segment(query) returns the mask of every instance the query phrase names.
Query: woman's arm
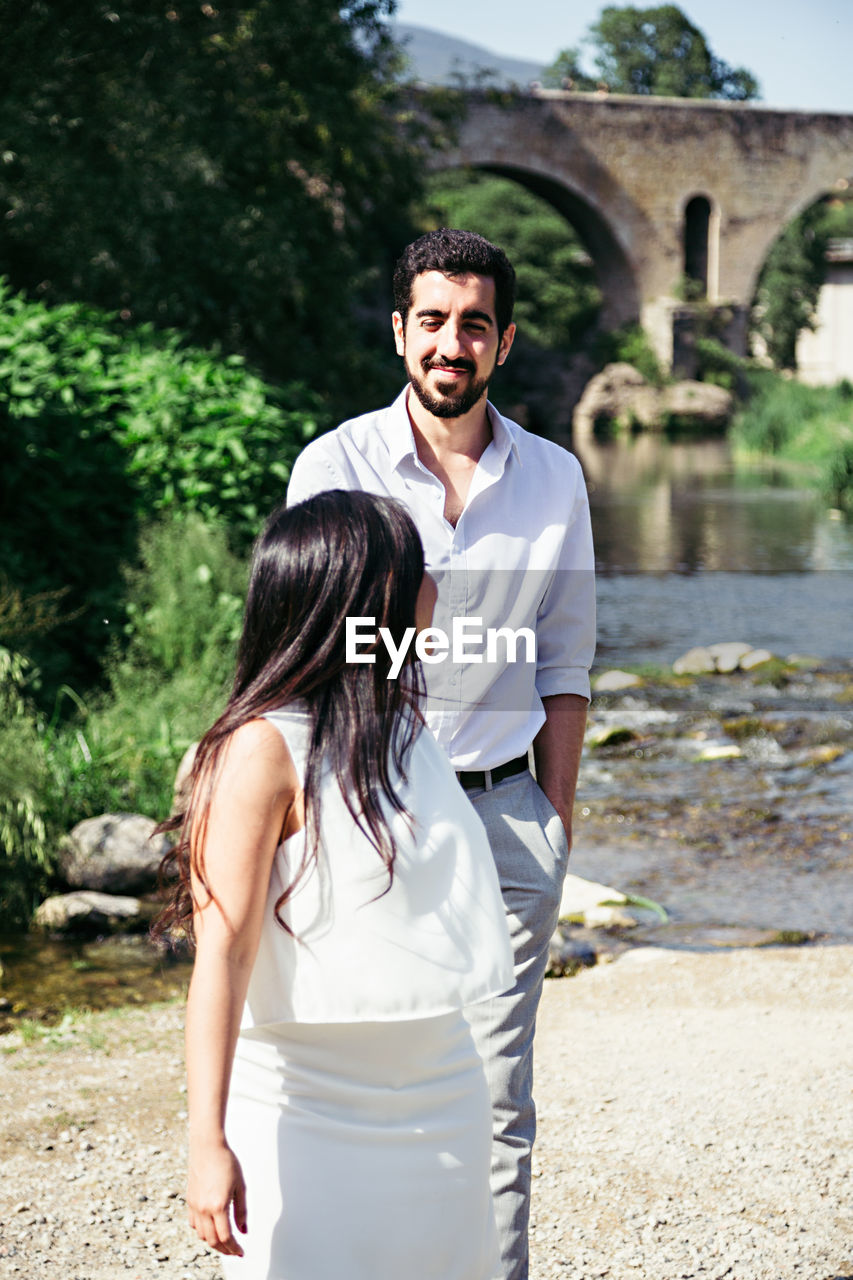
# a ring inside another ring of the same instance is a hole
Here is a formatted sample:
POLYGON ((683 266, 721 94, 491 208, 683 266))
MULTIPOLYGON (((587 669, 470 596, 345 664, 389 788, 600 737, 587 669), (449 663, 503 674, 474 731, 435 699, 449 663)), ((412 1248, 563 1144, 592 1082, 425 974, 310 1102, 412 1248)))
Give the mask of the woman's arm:
POLYGON ((209 893, 194 875, 196 956, 188 999, 186 1025, 189 1131, 189 1169, 187 1199, 190 1224, 203 1241, 221 1253, 243 1255, 232 1229, 230 1214, 232 1204, 237 1229, 247 1232, 245 1185, 239 1163, 226 1142, 224 1128, 226 1103, 234 1052, 248 983, 257 952, 274 853, 299 790, 295 768, 279 731, 262 719, 249 722, 234 733, 226 748, 212 796, 203 848, 203 867, 209 893))

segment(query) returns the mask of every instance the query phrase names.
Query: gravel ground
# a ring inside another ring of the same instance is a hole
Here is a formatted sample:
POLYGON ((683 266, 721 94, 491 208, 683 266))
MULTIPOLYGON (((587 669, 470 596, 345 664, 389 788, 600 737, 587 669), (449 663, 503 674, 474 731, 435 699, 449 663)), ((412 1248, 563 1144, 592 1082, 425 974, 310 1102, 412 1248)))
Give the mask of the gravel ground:
MULTIPOLYGON (((531 1276, 616 1280, 853 1280, 853 1026, 850 976, 853 947, 846 945, 700 952, 637 948, 574 978, 547 982, 536 1042, 540 1132, 535 1167, 531 1276)), ((4 1111, 0 1136, 0 1276, 73 1280, 220 1280, 216 1258, 196 1243, 186 1226, 183 1200, 184 1118, 179 1005, 80 1016, 58 1028, 19 1032, 0 1039, 4 1111)))

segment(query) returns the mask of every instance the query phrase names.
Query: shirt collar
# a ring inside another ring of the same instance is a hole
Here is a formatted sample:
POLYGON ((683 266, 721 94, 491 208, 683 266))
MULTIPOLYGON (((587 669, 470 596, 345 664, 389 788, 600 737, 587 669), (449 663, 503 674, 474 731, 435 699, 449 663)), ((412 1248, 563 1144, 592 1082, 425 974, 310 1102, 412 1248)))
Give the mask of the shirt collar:
MULTIPOLYGON (((408 384, 390 406, 385 436, 391 468, 396 470, 405 458, 417 459, 416 448, 407 406, 408 384)), ((521 465, 518 435, 519 428, 512 420, 504 418, 491 403, 487 401, 487 409, 492 427, 493 441, 501 466, 505 466, 509 453, 513 450, 517 463, 521 465)))

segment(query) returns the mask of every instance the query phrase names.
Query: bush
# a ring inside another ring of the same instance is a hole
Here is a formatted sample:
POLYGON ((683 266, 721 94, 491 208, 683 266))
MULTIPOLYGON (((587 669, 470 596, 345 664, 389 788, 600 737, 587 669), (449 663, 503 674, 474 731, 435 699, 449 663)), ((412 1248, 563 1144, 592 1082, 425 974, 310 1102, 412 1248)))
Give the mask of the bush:
POLYGON ((301 386, 271 387, 248 370, 240 358, 186 346, 178 334, 157 332, 151 325, 125 330, 110 316, 75 303, 51 309, 13 294, 0 281, 0 558, 8 581, 6 595, 58 593, 60 623, 48 640, 36 633, 27 645, 49 692, 68 682, 84 688, 97 678, 104 651, 124 628, 122 566, 135 557, 139 523, 162 511, 183 518, 191 512, 226 523, 235 546, 245 551, 270 508, 283 499, 292 460, 322 422, 320 400, 301 386))
POLYGON ((49 774, 36 719, 26 695, 28 678, 31 674, 25 659, 0 648, 0 927, 15 927, 26 923, 46 886, 51 864, 49 834, 44 815, 44 802, 49 789, 49 774))
POLYGON ((747 374, 750 368, 749 361, 733 352, 715 337, 699 335, 694 342, 698 361, 697 379, 702 381, 717 385, 741 395, 748 394, 747 374))
POLYGON ((601 334, 596 343, 596 359, 602 366, 611 363, 626 363, 632 365, 651 385, 662 387, 666 379, 664 372, 645 332, 638 324, 601 334))
POLYGON ((114 648, 106 663, 108 690, 83 702, 65 689, 64 694, 76 705, 77 714, 65 722, 56 722, 48 734, 49 757, 56 788, 48 820, 64 831, 83 818, 110 811, 130 810, 161 819, 168 815, 176 769, 186 749, 215 718, 223 704, 233 675, 236 642, 240 631, 247 565, 230 549, 225 529, 192 516, 181 522, 173 517, 145 530, 141 540, 141 566, 128 572, 128 635, 125 649, 114 648))
POLYGON ((735 443, 749 452, 772 455, 804 466, 829 501, 843 505, 853 503, 853 400, 845 383, 830 387, 811 387, 767 370, 751 372, 748 376, 751 392, 749 399, 734 421, 732 435, 735 443))
POLYGON ((825 465, 823 475, 823 489, 829 500, 839 506, 853 506, 853 438, 848 438, 840 443, 825 465))

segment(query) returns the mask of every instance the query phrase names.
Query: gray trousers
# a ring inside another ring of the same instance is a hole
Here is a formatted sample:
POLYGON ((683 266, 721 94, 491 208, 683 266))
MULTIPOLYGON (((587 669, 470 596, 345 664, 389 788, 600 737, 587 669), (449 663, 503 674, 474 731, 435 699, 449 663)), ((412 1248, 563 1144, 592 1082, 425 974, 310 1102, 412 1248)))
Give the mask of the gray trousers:
POLYGON ((524 773, 497 784, 492 790, 476 790, 468 793, 486 828, 501 884, 514 951, 516 985, 509 992, 464 1010, 484 1062, 493 1108, 492 1186, 501 1250, 500 1280, 528 1280, 528 1233, 532 1149, 537 1124, 532 1091, 533 1043, 536 1016, 548 957, 549 942, 556 926, 569 849, 559 816, 530 773, 524 773))

